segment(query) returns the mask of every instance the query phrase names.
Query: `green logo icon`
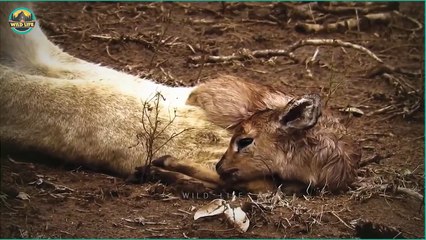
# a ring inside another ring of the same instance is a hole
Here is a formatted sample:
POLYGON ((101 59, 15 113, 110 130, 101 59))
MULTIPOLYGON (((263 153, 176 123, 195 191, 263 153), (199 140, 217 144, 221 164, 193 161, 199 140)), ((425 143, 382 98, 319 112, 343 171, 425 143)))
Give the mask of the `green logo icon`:
POLYGON ((22 34, 26 34, 28 33, 35 27, 36 19, 34 14, 30 9, 26 8, 16 8, 10 13, 9 18, 9 24, 11 28, 15 33, 22 34))

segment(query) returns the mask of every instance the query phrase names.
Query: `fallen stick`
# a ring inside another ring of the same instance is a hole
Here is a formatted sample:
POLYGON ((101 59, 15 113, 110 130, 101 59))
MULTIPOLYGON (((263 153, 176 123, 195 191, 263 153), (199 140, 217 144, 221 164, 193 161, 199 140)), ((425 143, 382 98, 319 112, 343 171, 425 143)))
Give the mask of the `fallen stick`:
POLYGON ((421 194, 412 189, 407 188, 398 186, 395 186, 391 184, 382 184, 384 185, 380 185, 380 190, 384 190, 383 191, 387 190, 391 190, 395 193, 403 194, 409 196, 410 196, 420 201, 422 201, 424 200, 424 196, 421 194))
POLYGON ((334 216, 342 223, 347 227, 352 230, 356 229, 354 228, 348 224, 342 219, 333 211, 329 212, 334 216))
POLYGON ((411 29, 406 29, 409 31, 418 31, 422 29, 423 27, 423 25, 417 20, 404 14, 400 13, 400 12, 395 10, 394 12, 393 10, 393 13, 412 22, 417 25, 417 28, 411 29))
POLYGON ((338 39, 304 39, 306 40, 301 40, 290 46, 288 52, 292 53, 297 49, 303 46, 309 46, 307 45, 315 46, 326 45, 330 46, 347 47, 355 49, 363 52, 378 62, 383 63, 383 60, 378 57, 372 52, 363 46, 348 42, 343 41, 338 39))
POLYGON ((417 89, 402 78, 398 78, 392 75, 387 73, 384 73, 381 75, 393 85, 397 88, 399 88, 406 94, 414 93, 418 93, 420 91, 417 89))
POLYGON ((389 12, 385 13, 380 13, 368 14, 360 17, 359 20, 356 18, 351 18, 346 20, 340 21, 333 23, 322 24, 300 23, 295 24, 295 30, 299 32, 306 33, 329 32, 334 32, 350 30, 360 28, 361 30, 365 29, 369 26, 373 25, 375 23, 381 23, 388 24, 392 19, 392 13, 389 12))
POLYGON ((119 36, 103 35, 90 35, 90 38, 104 41, 117 42, 123 41, 124 42, 128 41, 131 42, 135 42, 140 43, 144 45, 149 48, 154 49, 154 47, 152 43, 144 39, 143 37, 139 36, 133 36, 123 35, 119 36))
POLYGON ((338 39, 307 39, 298 41, 292 45, 287 49, 273 49, 255 50, 253 51, 246 49, 241 50, 239 53, 231 55, 219 56, 191 56, 188 58, 188 62, 194 64, 203 62, 206 63, 216 63, 234 61, 242 61, 251 59, 256 58, 268 58, 276 56, 284 56, 289 58, 297 63, 302 62, 294 53, 295 50, 301 47, 306 46, 319 46, 323 45, 332 46, 347 47, 355 49, 363 52, 378 62, 383 64, 383 61, 372 52, 366 48, 362 46, 348 42, 343 41, 338 39))
POLYGON ((320 3, 313 5, 313 9, 318 11, 320 12, 332 14, 337 15, 346 15, 355 13, 355 11, 358 11, 358 13, 363 15, 375 12, 380 12, 392 10, 395 10, 399 8, 399 3, 397 2, 393 2, 376 5, 363 4, 362 6, 324 6, 325 4, 320 2, 320 3))
POLYGON ((247 49, 243 49, 240 53, 226 56, 204 56, 204 60, 202 56, 190 56, 188 60, 189 63, 199 63, 205 61, 205 63, 214 63, 227 62, 235 60, 240 61, 256 58, 269 58, 275 56, 285 56, 290 58, 298 62, 299 60, 295 58, 293 54, 288 52, 287 50, 281 49, 271 49, 259 50, 251 51, 247 49))
POLYGON ((244 23, 253 23, 264 24, 271 25, 275 26, 279 24, 276 22, 271 21, 267 20, 250 19, 242 19, 241 22, 244 23))
POLYGON ((370 78, 372 78, 376 76, 381 75, 385 73, 391 74, 392 73, 400 73, 409 76, 414 77, 418 77, 421 75, 421 71, 411 71, 404 69, 400 67, 395 67, 385 64, 380 64, 376 66, 375 66, 366 72, 365 77, 370 78))
POLYGON ((362 161, 360 162, 359 167, 364 167, 372 163, 376 163, 379 164, 381 160, 386 159, 392 156, 392 154, 388 154, 384 156, 383 156, 379 154, 377 154, 370 158, 362 161))

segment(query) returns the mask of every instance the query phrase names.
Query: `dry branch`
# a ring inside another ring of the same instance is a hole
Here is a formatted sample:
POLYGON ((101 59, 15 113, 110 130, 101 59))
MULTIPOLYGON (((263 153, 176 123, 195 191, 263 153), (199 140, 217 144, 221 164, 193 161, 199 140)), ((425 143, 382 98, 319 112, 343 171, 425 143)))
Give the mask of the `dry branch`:
POLYGON ((404 14, 400 13, 400 12, 395 10, 394 12, 393 10, 393 13, 412 22, 417 25, 417 28, 411 29, 406 29, 409 31, 418 31, 422 29, 423 29, 423 25, 417 20, 404 14))
POLYGON ((191 129, 185 129, 178 132, 174 132, 170 134, 166 133, 177 117, 175 109, 174 114, 164 126, 160 126, 160 119, 161 101, 164 101, 164 96, 162 96, 160 92, 157 92, 152 98, 145 101, 143 101, 142 115, 140 120, 142 124, 142 131, 137 134, 137 141, 136 145, 130 147, 135 147, 142 143, 146 152, 146 157, 147 158, 143 159, 145 168, 142 167, 143 169, 140 180, 141 182, 145 182, 148 178, 148 170, 152 163, 154 157, 157 153, 160 150, 170 142, 182 134, 191 129), (167 136, 165 139, 163 135, 167 136))
POLYGON ((110 52, 109 50, 109 46, 107 44, 106 49, 106 51, 107 55, 113 60, 124 64, 127 62, 122 61, 118 58, 114 57, 110 52))
POLYGON ((271 21, 267 20, 255 19, 242 19, 241 22, 246 23, 253 23, 262 24, 271 25, 275 26, 279 24, 276 22, 271 21))
POLYGON ((391 74, 392 73, 399 73, 412 77, 417 77, 421 76, 421 71, 410 71, 401 67, 396 67, 385 64, 380 64, 376 66, 367 71, 367 72, 365 75, 365 77, 370 78, 381 75, 385 73, 391 74))
POLYGON ((389 13, 380 13, 368 14, 360 17, 359 19, 355 18, 351 18, 346 20, 340 21, 333 23, 321 24, 299 23, 295 25, 295 30, 299 32, 306 33, 329 32, 340 32, 348 30, 356 29, 365 30, 370 26, 374 24, 379 23, 388 24, 392 19, 392 14, 388 12, 389 13))
POLYGON ((403 187, 396 187, 394 190, 395 193, 398 193, 413 197, 414 198, 420 201, 422 201, 424 200, 424 196, 412 189, 407 188, 403 187))
POLYGON ((387 73, 384 73, 381 75, 391 83, 391 85, 394 85, 398 91, 405 95, 411 95, 415 94, 419 92, 415 87, 410 84, 405 80, 401 78, 396 77, 387 73))
POLYGON ((308 39, 304 40, 301 40, 297 42, 290 46, 288 52, 293 52, 297 49, 303 46, 319 46, 323 45, 339 47, 347 47, 355 49, 363 52, 378 62, 383 63, 383 61, 372 52, 366 48, 360 45, 355 44, 337 39, 308 39))
POLYGON ((360 167, 364 167, 372 163, 376 163, 379 164, 381 160, 386 159, 392 156, 394 154, 388 154, 384 156, 377 154, 379 155, 374 155, 374 156, 368 159, 361 161, 359 165, 360 167))
POLYGON ((143 44, 145 47, 153 49, 154 48, 153 43, 148 41, 142 36, 134 36, 126 35, 114 36, 108 35, 104 34, 106 35, 90 35, 90 38, 104 41, 113 42, 126 42, 126 41, 130 42, 134 42, 143 44))
POLYGON ((314 4, 312 7, 313 9, 323 13, 327 13, 335 15, 345 15, 354 14, 356 10, 359 14, 363 15, 372 13, 377 12, 383 12, 387 11, 396 10, 400 7, 398 2, 394 2, 379 4, 373 4, 375 5, 361 3, 361 5, 353 6, 348 6, 348 4, 346 4, 342 6, 325 6, 326 3, 320 2, 318 4, 314 4))
POLYGON ((359 181, 355 182, 354 185, 356 189, 352 191, 352 197, 358 198, 363 195, 370 195, 366 198, 368 199, 374 194, 381 194, 385 193, 390 192, 394 194, 400 194, 404 195, 409 196, 422 202, 422 204, 424 200, 424 196, 415 190, 404 186, 400 186, 393 183, 383 183, 383 179, 377 178, 376 176, 376 181, 374 180, 369 182, 364 178, 360 178, 359 181), (379 183, 376 183, 377 179, 379 179, 379 183))
POLYGON ((421 107, 422 97, 423 93, 421 89, 418 89, 407 81, 402 75, 408 75, 408 76, 417 77, 421 76, 421 73, 414 72, 403 69, 398 67, 394 67, 383 64, 382 66, 381 64, 369 70, 365 76, 370 78, 378 75, 387 80, 388 83, 393 86, 396 92, 396 96, 389 105, 373 111, 367 114, 366 116, 371 116, 375 114, 385 113, 391 113, 391 115, 387 116, 384 120, 392 118, 396 116, 401 115, 404 117, 410 116, 416 112, 421 107), (402 74, 397 76, 390 73, 397 73, 402 74))
POLYGON ((355 49, 363 52, 374 59, 380 63, 384 62, 372 52, 366 48, 362 46, 348 42, 343 41, 338 39, 307 39, 298 41, 292 45, 287 49, 272 49, 256 50, 252 51, 247 49, 242 49, 236 54, 224 56, 190 56, 188 59, 188 63, 194 64, 201 63, 217 63, 235 61, 240 61, 249 60, 255 58, 268 58, 276 56, 283 56, 287 57, 291 59, 297 63, 302 62, 294 53, 295 50, 301 47, 306 46, 319 46, 323 45, 334 46, 347 47, 355 49))
POLYGON ((191 63, 200 63, 204 61, 206 63, 216 63, 233 61, 237 60, 238 61, 242 61, 251 59, 256 58, 269 58, 275 56, 285 56, 290 58, 294 60, 297 60, 289 52, 283 49, 271 49, 259 50, 251 51, 247 49, 243 49, 238 53, 233 55, 223 56, 205 56, 203 60, 203 56, 190 56, 188 62, 191 63))
POLYGON ((353 230, 355 229, 348 224, 342 219, 333 211, 329 212, 334 216, 342 223, 347 227, 352 230, 353 230))

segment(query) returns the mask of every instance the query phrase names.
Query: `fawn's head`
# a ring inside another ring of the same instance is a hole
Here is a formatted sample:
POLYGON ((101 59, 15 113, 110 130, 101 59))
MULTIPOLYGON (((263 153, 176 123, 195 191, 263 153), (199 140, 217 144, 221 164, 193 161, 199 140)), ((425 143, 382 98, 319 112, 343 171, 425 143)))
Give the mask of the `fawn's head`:
MULTIPOLYGON (((303 138, 307 130, 315 126, 321 114, 321 105, 319 95, 306 95, 300 98, 294 99, 284 106, 273 109, 262 110, 255 113, 247 119, 237 124, 234 129, 234 133, 229 146, 226 152, 216 166, 217 171, 225 181, 235 182, 252 180, 252 179, 268 177, 275 175, 278 168, 276 159, 280 156, 285 158, 287 153, 286 148, 293 147, 292 142, 297 140, 303 138)), ((304 171, 302 168, 297 171, 304 171)))

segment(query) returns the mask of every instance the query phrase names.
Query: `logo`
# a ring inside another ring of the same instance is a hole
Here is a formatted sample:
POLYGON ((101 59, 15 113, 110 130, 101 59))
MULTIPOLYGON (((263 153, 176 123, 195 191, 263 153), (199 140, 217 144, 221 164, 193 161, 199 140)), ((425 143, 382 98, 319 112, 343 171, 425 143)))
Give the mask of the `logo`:
POLYGON ((36 19, 34 14, 30 9, 26 8, 16 8, 10 13, 9 18, 9 24, 11 28, 15 33, 22 34, 26 34, 30 32, 35 26, 35 21, 36 19))

